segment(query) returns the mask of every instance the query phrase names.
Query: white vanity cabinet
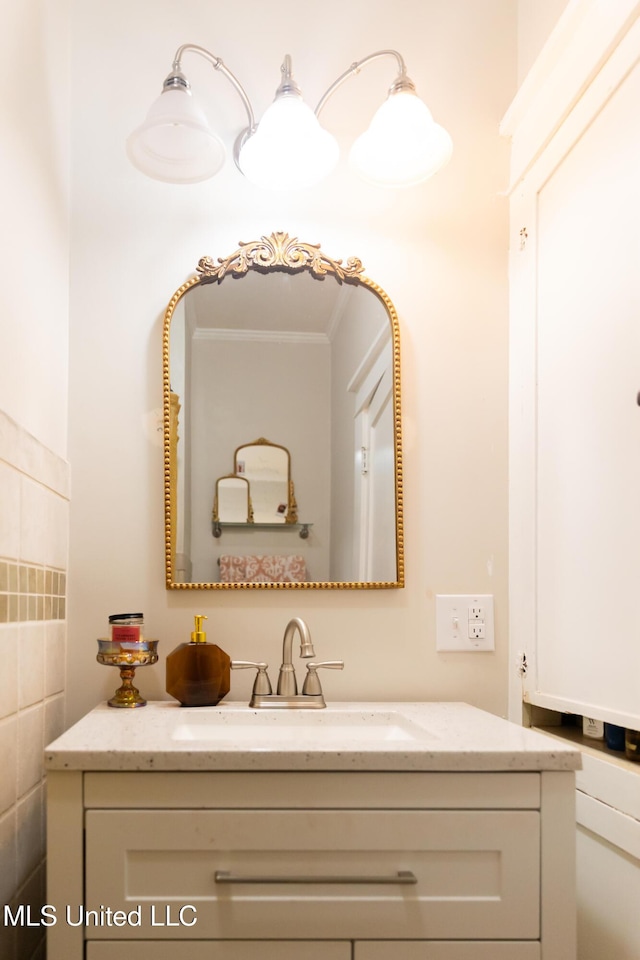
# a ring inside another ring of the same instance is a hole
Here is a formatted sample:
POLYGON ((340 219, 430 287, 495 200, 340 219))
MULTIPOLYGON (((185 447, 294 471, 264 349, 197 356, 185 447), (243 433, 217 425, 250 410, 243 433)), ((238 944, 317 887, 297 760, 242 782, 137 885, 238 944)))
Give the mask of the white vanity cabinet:
POLYGON ((57 908, 58 923, 48 929, 48 960, 119 960, 135 953, 137 960, 271 960, 320 960, 558 960, 574 958, 573 772, 564 770, 494 772, 168 771, 164 772, 51 770, 48 784, 49 902, 57 908), (75 923, 81 909, 96 912, 85 927, 65 922, 66 909, 75 923), (119 926, 109 922, 117 910, 131 918, 119 926))

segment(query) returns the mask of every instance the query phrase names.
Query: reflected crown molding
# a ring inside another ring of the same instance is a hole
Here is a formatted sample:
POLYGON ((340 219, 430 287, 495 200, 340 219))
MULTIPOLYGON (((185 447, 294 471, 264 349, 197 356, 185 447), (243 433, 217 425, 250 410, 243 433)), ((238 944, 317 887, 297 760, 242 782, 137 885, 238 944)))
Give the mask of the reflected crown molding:
POLYGON ((249 329, 245 330, 237 330, 226 328, 213 328, 211 329, 200 329, 194 332, 194 340, 200 340, 207 341, 211 340, 228 342, 233 341, 289 343, 301 343, 317 345, 324 345, 330 342, 330 338, 325 334, 294 331, 256 330, 249 329))

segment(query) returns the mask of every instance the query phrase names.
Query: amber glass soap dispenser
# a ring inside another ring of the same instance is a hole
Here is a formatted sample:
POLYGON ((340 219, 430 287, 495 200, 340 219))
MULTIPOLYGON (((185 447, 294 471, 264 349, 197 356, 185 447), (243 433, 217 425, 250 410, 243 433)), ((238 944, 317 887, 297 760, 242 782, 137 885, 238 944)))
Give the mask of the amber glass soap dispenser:
POLYGON ((202 629, 202 623, 207 617, 203 615, 195 615, 195 629, 191 636, 191 642, 181 644, 168 655, 166 661, 166 691, 184 706, 208 706, 215 705, 230 691, 230 657, 215 644, 207 642, 206 634, 202 629))

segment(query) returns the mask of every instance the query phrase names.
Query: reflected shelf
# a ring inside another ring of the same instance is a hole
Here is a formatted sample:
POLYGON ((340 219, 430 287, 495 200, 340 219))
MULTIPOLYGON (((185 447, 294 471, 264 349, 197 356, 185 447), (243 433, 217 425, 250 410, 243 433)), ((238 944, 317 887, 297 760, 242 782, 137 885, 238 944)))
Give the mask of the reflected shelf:
POLYGON ((243 522, 226 522, 214 521, 212 525, 212 530, 214 538, 220 538, 224 528, 243 529, 252 531, 261 530, 278 531, 289 530, 297 530, 301 539, 307 539, 309 535, 313 523, 273 523, 255 522, 251 523, 243 522))

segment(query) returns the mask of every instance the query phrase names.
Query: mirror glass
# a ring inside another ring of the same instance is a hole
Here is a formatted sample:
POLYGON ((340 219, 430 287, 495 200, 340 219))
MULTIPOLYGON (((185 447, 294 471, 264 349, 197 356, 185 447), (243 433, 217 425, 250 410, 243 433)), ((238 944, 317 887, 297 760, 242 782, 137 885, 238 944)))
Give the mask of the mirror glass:
POLYGON ((246 478, 249 486, 253 510, 253 522, 260 524, 295 522, 295 517, 290 517, 292 506, 289 501, 290 475, 290 456, 287 449, 261 438, 254 443, 239 447, 235 453, 235 474, 246 478))
POLYGON ((231 475, 219 478, 216 482, 216 492, 214 501, 213 518, 214 523, 244 524, 254 522, 249 494, 249 483, 246 478, 231 475))
POLYGON ((365 276, 359 260, 334 261, 317 247, 279 233, 244 245, 224 260, 201 259, 197 274, 176 291, 166 310, 163 337, 165 478, 166 585, 169 589, 306 588, 387 588, 404 586, 400 426, 399 333, 396 311, 384 291, 365 276))

